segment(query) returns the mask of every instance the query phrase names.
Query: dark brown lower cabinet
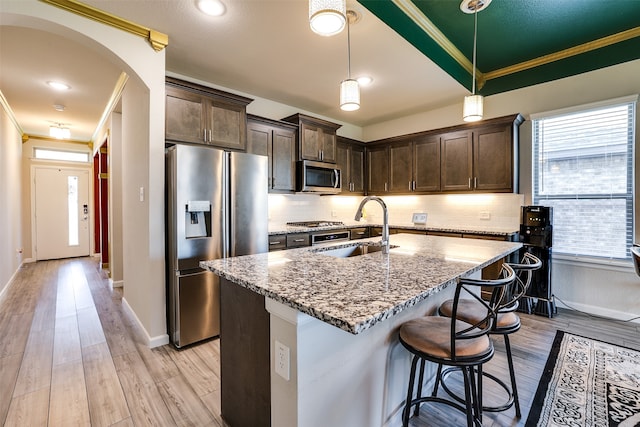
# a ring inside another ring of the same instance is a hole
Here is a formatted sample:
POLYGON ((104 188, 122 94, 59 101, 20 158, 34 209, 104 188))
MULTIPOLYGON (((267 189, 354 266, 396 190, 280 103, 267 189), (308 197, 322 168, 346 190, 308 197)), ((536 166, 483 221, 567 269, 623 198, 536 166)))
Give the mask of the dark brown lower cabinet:
POLYGON ((228 425, 233 426, 269 427, 271 422, 270 367, 270 317, 265 308, 264 297, 225 279, 221 279, 221 322, 220 345, 221 415, 228 425))

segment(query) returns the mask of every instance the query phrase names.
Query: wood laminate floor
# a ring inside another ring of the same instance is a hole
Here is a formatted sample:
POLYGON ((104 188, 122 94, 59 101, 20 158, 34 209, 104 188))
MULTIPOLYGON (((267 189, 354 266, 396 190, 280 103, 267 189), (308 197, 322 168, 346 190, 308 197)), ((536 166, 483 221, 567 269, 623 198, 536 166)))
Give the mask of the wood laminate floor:
MULTIPOLYGON (((94 258, 46 261, 24 265, 0 301, 0 421, 5 426, 226 426, 220 416, 219 343, 214 340, 179 351, 170 346, 148 349, 121 304, 121 291, 110 288, 108 281, 94 258)), ((523 329, 511 337, 519 384, 523 416, 521 420, 515 419, 513 409, 497 414, 485 414, 484 426, 523 426, 557 328, 640 350, 639 325, 593 318, 563 310, 554 319, 522 314, 523 329)), ((419 417, 410 419, 413 427, 464 425, 464 419, 447 408, 424 404, 419 417)), ((502 339, 496 339, 496 354, 486 369, 502 377, 507 370, 502 339)), ((500 389, 485 382, 485 399, 500 398, 500 389)))

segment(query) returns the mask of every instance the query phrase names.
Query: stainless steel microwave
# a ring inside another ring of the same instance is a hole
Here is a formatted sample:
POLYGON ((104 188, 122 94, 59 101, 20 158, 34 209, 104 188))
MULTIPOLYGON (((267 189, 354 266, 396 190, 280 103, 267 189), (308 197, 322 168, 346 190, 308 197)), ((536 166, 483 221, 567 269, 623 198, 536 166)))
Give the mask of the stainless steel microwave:
POLYGON ((325 194, 338 194, 341 190, 341 171, 338 165, 327 163, 304 160, 297 163, 297 191, 302 192, 307 192, 325 194))

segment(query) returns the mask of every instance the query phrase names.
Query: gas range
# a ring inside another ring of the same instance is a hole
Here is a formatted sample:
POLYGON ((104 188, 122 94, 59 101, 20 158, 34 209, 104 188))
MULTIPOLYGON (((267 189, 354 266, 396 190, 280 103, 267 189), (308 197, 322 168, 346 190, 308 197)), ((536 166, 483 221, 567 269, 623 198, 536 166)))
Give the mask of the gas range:
POLYGON ((314 228, 318 227, 337 226, 341 226, 345 224, 340 221, 301 221, 299 222, 287 222, 286 225, 289 226, 305 227, 314 228))

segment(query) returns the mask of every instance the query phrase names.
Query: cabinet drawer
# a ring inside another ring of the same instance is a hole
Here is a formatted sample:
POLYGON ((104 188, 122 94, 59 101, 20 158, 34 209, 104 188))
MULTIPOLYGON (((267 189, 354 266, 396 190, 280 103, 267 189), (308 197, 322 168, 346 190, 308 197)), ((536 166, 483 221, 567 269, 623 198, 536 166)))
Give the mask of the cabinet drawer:
POLYGON ((273 235, 269 236, 269 251, 277 250, 286 249, 286 235, 282 234, 283 235, 273 235))
POLYGON ((367 238, 369 237, 369 231, 367 227, 362 227, 360 228, 354 228, 350 229, 350 238, 351 240, 367 238))
POLYGON ((299 247, 310 246, 310 234, 306 233, 298 233, 294 234, 287 234, 286 239, 286 244, 287 248, 292 248, 299 247))

